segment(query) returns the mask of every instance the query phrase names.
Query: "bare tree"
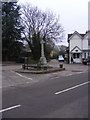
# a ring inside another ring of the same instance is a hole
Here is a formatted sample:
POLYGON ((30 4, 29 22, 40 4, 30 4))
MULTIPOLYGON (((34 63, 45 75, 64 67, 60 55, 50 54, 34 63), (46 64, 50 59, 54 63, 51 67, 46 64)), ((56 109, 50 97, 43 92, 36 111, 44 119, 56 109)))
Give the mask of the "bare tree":
MULTIPOLYGON (((29 46, 32 51, 33 47, 33 40, 37 39, 39 43, 42 38, 46 43, 50 43, 51 44, 52 42, 52 46, 55 42, 61 41, 63 34, 63 29, 60 23, 59 22, 59 17, 55 17, 57 16, 51 12, 47 11, 49 12, 43 12, 36 7, 32 7, 32 6, 28 4, 26 5, 21 5, 21 13, 22 15, 21 22, 25 28, 24 32, 23 33, 25 37, 25 39, 28 43, 29 46)), ((34 42, 35 44, 35 41, 34 42)))
POLYGON ((62 39, 63 33, 63 29, 60 23, 59 22, 59 17, 55 17, 57 16, 55 15, 51 12, 47 11, 49 12, 43 12, 36 7, 32 7, 32 6, 28 4, 26 5, 22 5, 22 24, 24 25, 25 29, 24 34, 27 42, 31 42, 32 44, 32 37, 35 33, 36 34, 40 33, 40 39, 44 39, 46 41, 51 42, 60 41, 62 39))

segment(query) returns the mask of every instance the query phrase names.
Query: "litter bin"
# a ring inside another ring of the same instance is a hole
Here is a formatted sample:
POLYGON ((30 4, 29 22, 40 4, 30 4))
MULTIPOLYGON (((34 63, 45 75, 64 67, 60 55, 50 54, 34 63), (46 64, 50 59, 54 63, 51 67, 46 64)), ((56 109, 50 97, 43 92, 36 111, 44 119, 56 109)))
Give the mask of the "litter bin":
POLYGON ((60 63, 59 66, 61 68, 63 68, 63 63, 60 63))
POLYGON ((24 64, 27 64, 27 57, 25 57, 24 64))
POLYGON ((28 59, 29 58, 25 57, 24 62, 24 69, 26 66, 28 70, 28 59))

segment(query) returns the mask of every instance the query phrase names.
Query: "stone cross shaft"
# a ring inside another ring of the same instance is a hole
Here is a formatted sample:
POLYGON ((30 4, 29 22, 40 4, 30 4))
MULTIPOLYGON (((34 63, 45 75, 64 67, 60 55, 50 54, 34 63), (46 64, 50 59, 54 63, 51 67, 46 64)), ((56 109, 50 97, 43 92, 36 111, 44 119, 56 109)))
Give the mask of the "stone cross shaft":
POLYGON ((45 42, 43 40, 39 43, 41 43, 41 57, 44 57, 44 44, 45 42))
POLYGON ((44 54, 44 44, 45 42, 43 40, 39 43, 41 43, 41 52, 40 63, 43 65, 47 65, 47 61, 44 54))

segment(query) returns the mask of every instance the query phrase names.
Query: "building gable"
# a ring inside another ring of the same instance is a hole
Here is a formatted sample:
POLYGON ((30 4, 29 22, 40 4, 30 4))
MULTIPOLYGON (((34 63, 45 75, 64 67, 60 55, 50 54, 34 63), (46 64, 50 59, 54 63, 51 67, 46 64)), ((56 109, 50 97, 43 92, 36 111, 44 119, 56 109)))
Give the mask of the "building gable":
POLYGON ((81 53, 83 51, 77 46, 76 46, 70 51, 73 53, 81 53))
POLYGON ((82 39, 83 34, 81 35, 76 31, 72 34, 68 34, 68 43, 72 38, 76 37, 74 38, 79 37, 77 38, 82 39))

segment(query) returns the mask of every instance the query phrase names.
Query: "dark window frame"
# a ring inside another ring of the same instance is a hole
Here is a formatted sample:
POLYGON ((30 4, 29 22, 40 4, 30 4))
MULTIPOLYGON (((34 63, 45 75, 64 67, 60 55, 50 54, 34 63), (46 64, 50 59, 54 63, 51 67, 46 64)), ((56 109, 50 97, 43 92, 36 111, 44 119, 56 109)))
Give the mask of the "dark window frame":
POLYGON ((88 46, 90 46, 90 38, 88 41, 88 46))

